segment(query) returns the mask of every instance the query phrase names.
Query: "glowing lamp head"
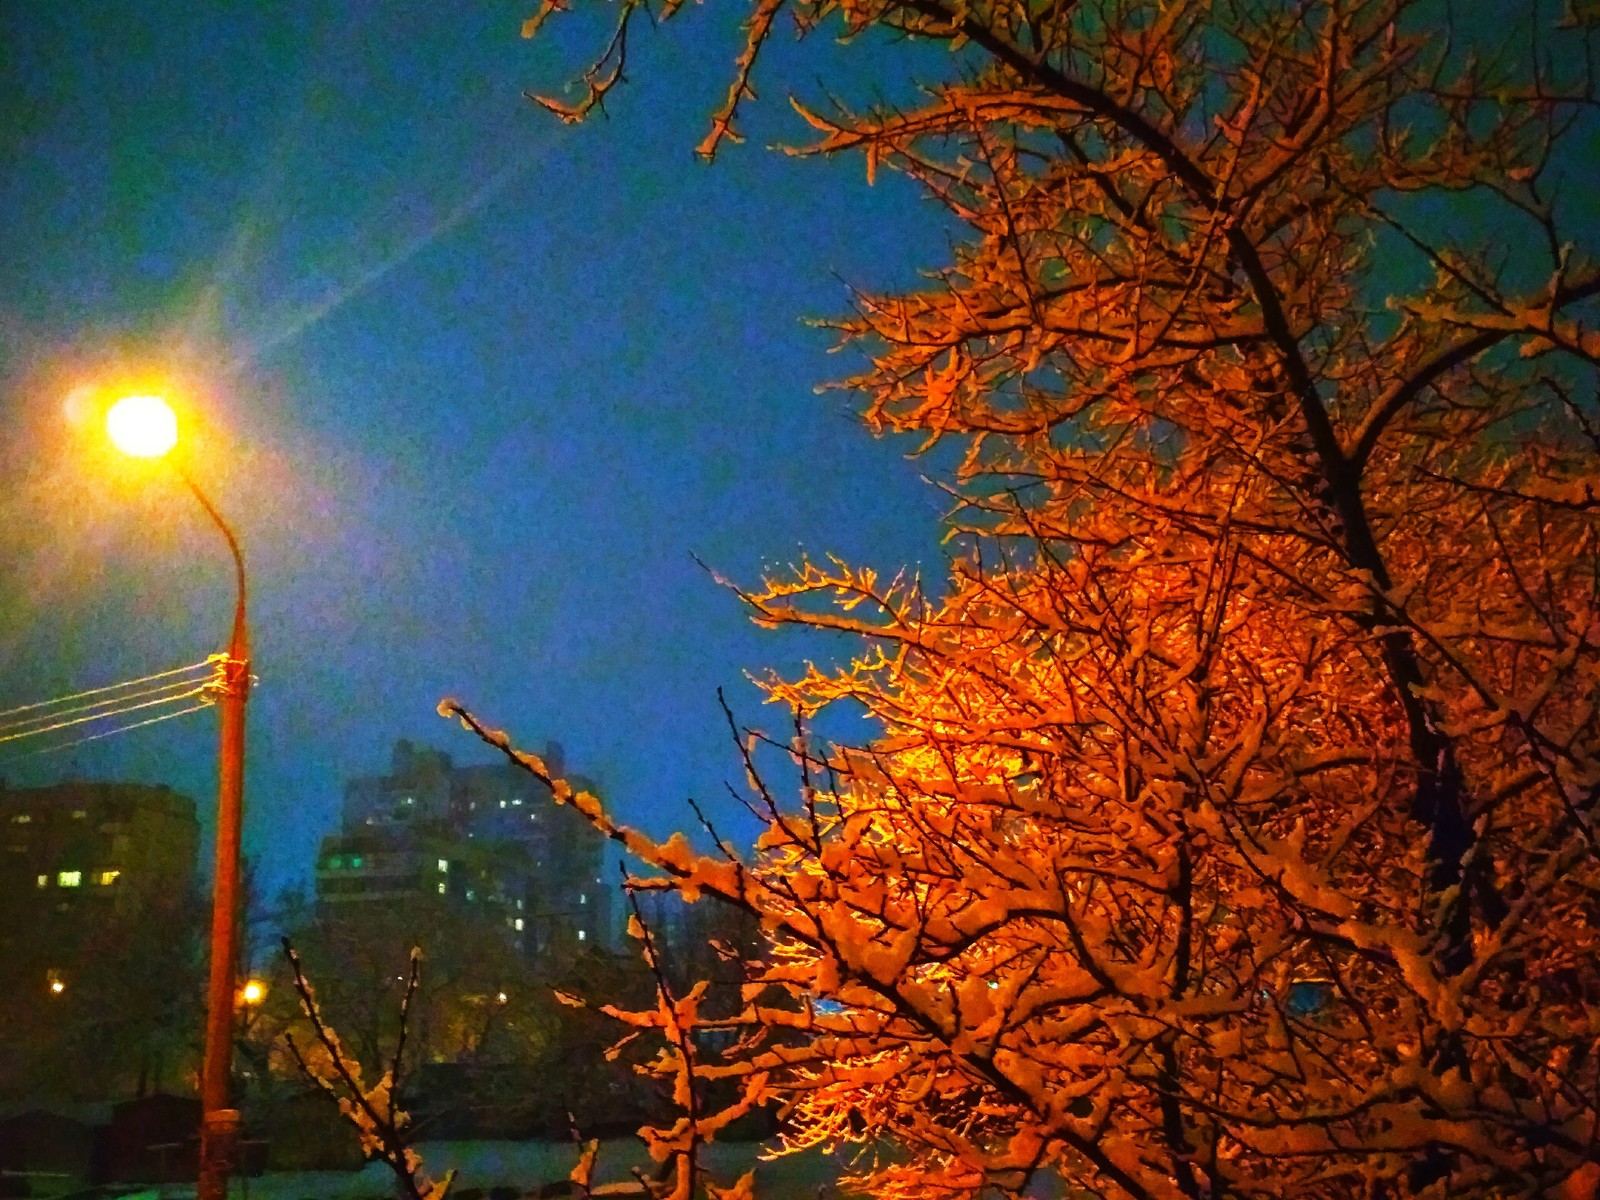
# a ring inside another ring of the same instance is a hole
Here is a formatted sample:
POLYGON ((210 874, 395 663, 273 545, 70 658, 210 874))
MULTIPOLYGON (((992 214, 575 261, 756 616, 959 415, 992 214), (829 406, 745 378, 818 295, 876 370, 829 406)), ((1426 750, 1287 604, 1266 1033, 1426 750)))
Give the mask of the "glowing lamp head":
POLYGON ((258 980, 250 980, 243 985, 240 995, 243 1002, 248 1005, 254 1005, 261 1002, 265 994, 265 985, 258 980))
POLYGON ((151 395, 132 395, 118 400, 107 412, 106 422, 108 435, 115 446, 126 455, 142 458, 159 458, 168 453, 177 442, 177 422, 175 413, 162 397, 151 395))

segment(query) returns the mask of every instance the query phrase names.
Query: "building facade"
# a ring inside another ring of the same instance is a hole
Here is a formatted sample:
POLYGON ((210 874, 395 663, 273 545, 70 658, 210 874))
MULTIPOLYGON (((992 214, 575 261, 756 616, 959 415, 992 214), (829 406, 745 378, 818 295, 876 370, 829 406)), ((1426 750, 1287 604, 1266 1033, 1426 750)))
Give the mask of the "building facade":
POLYGON ((118 783, 68 782, 46 787, 0 789, 0 1041, 0 1104, 113 1099, 186 1084, 196 1067, 203 987, 203 909, 195 890, 199 833, 194 801, 167 788, 118 783))
MULTIPOLYGON (((556 805, 546 787, 510 763, 456 767, 449 755, 402 740, 395 745, 388 774, 352 779, 345 785, 340 832, 322 841, 315 878, 319 911, 328 920, 387 903, 442 904, 476 913, 502 928, 509 943, 533 960, 559 954, 565 946, 611 945, 612 912, 602 872, 603 841, 573 809, 556 805)), ((547 760, 560 771, 560 748, 551 747, 547 760)))
POLYGON ((26 942, 62 957, 64 970, 76 947, 111 921, 126 922, 169 905, 174 897, 187 897, 194 891, 199 830, 194 801, 167 788, 132 784, 71 781, 44 787, 13 789, 0 787, 0 910, 7 918, 0 925, 0 957, 15 963, 26 942))

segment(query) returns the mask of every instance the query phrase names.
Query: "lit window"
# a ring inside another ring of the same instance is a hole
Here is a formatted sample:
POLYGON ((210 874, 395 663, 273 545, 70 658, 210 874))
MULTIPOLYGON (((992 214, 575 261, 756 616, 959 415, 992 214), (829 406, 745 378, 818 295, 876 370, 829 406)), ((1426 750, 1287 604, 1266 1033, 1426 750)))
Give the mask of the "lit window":
POLYGON ((121 872, 117 869, 108 869, 94 873, 94 881, 97 885, 104 886, 112 885, 119 877, 121 872))
POLYGON ((447 890, 446 882, 440 881, 437 888, 439 894, 446 894, 447 890))
POLYGON ((20 825, 31 823, 32 819, 31 814, 16 814, 11 819, 11 823, 20 825))
POLYGON ((348 860, 348 865, 354 868, 361 868, 364 860, 361 856, 351 856, 348 860))
POLYGON ((581 942, 586 940, 586 931, 580 928, 577 932, 577 939, 581 942))
POLYGON ((405 796, 403 803, 406 805, 414 805, 414 797, 410 796, 405 796))
POLYGON ((499 808, 503 809, 507 807, 507 802, 502 799, 499 803, 499 808))
POLYGON ((514 918, 513 925, 514 929, 519 932, 523 931, 524 927, 524 919, 520 917, 514 918))
POLYGON ((449 866, 448 860, 440 859, 437 862, 437 870, 442 873, 448 872, 449 866))
POLYGON ((71 814, 72 819, 86 819, 88 815, 87 810, 81 809, 73 810, 71 814))
POLYGON ((523 802, 520 797, 512 798, 511 804, 514 806, 521 806, 523 802))
POLYGON ((465 896, 466 900, 470 902, 475 900, 476 894, 473 889, 467 889, 465 896))
POLYGON ((579 901, 580 905, 585 905, 587 899, 586 894, 580 892, 579 901))
POLYGON ((46 874, 37 875, 37 886, 40 888, 46 888, 49 884, 49 876, 46 874))
POLYGON ((520 911, 525 907, 525 903, 523 899, 520 898, 516 900, 516 908, 520 911))
POLYGON ((82 881, 82 873, 78 871, 60 871, 57 876, 57 885, 64 888, 80 886, 82 881))

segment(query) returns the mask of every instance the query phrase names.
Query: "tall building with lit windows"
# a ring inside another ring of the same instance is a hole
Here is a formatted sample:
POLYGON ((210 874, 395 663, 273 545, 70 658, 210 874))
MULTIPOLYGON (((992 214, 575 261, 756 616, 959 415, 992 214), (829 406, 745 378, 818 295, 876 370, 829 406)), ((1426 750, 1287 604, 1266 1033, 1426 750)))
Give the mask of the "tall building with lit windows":
MULTIPOLYGON (((503 926, 509 941, 534 960, 561 954, 563 948, 612 944, 611 892, 602 874, 603 840, 572 809, 554 804, 548 789, 509 762, 457 767, 446 753, 397 741, 388 774, 352 779, 345 786, 341 832, 323 840, 316 871, 318 908, 325 918, 357 913, 365 907, 406 901, 447 904, 503 926)), ((560 749, 552 744, 544 754, 553 771, 562 771, 560 749)), ((593 787, 586 780, 573 779, 574 786, 593 787)))
POLYGON ((188 1043, 199 1017, 201 909, 195 893, 199 833, 194 800, 165 788, 122 783, 72 781, 44 787, 0 788, 0 1047, 0 1106, 10 1098, 105 1099, 163 1086, 182 1086, 198 1049, 188 1043))
POLYGON ((194 801, 165 787, 120 783, 70 781, 50 786, 12 789, 0 784, 0 908, 8 917, 0 926, 0 952, 20 937, 51 928, 68 945, 76 928, 103 922, 109 913, 127 919, 175 895, 187 895, 194 887, 199 833, 194 801))

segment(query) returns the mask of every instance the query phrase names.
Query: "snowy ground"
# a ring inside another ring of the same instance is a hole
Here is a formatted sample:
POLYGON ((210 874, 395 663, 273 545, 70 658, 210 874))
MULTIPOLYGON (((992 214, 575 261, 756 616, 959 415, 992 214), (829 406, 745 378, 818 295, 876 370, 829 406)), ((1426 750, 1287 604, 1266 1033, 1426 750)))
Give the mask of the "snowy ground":
MULTIPOLYGON (((576 1160, 577 1150, 572 1144, 533 1142, 423 1142, 417 1147, 432 1175, 454 1168, 458 1173, 451 1195, 460 1196, 464 1191, 512 1188, 519 1197, 550 1183, 566 1179, 576 1160)), ((757 1194, 765 1200, 833 1200, 839 1164, 819 1154, 802 1154, 764 1163, 758 1160, 756 1146, 731 1144, 710 1146, 705 1159, 720 1182, 730 1182, 745 1170, 756 1169, 757 1194)), ((356 1172, 282 1172, 233 1181, 231 1195, 239 1200, 393 1200, 393 1176, 384 1165, 373 1163, 356 1172)), ((627 1179, 629 1165, 643 1163, 637 1142, 621 1141, 602 1146, 597 1180, 627 1179)), ((193 1185, 178 1185, 131 1195, 123 1200, 187 1200, 194 1195, 193 1185)))

